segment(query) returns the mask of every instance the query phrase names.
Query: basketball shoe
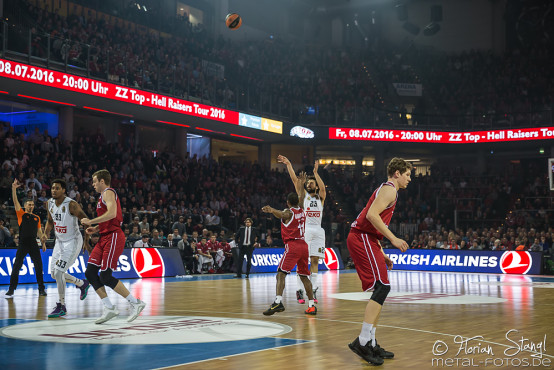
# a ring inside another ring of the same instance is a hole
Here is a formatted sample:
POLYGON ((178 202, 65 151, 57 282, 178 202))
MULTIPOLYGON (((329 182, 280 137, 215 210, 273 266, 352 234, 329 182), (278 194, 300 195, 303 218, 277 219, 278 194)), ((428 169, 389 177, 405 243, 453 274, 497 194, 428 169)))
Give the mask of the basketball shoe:
POLYGON ((54 318, 58 317, 65 316, 67 312, 66 309, 65 305, 63 305, 59 302, 58 302, 54 310, 48 316, 48 318, 54 318))
POLYGON ((313 292, 314 302, 314 303, 318 303, 317 295, 316 295, 319 288, 318 286, 313 292))
POLYGON ((310 315, 316 315, 317 313, 317 307, 315 306, 311 306, 313 307, 309 307, 306 311, 305 309, 305 314, 310 315))
POLYGON ((127 322, 131 322, 135 320, 140 314, 142 312, 146 305, 146 303, 137 298, 138 302, 135 304, 131 303, 132 309, 132 314, 128 317, 127 322))
POLYGON ((271 304, 271 305, 267 310, 262 313, 267 316, 268 316, 272 315, 277 312, 281 312, 285 311, 285 308, 282 302, 277 304, 275 302, 271 304))
POLYGON ((376 344, 374 347, 374 352, 384 359, 390 359, 394 358, 394 353, 387 351, 381 347, 380 346, 376 340, 376 344))
POLYGON ((359 338, 358 336, 354 341, 348 345, 351 350, 365 360, 370 363, 374 365, 382 365, 384 361, 375 351, 373 346, 371 346, 370 341, 364 346, 360 345, 359 338))
POLYGON ((297 290, 296 293, 297 300, 299 304, 304 304, 305 302, 305 300, 303 296, 303 292, 300 288, 300 290, 297 290))
POLYGON ((14 290, 9 289, 6 293, 5 296, 6 300, 7 299, 13 298, 14 294, 14 290))
POLYGON ((118 316, 119 312, 115 306, 113 308, 109 309, 108 308, 104 306, 104 308, 102 316, 95 321, 96 324, 101 324, 118 316))
POLYGON ((86 298, 89 287, 90 289, 90 284, 87 280, 83 280, 83 284, 81 287, 77 287, 79 290, 80 288, 80 300, 84 300, 86 298))

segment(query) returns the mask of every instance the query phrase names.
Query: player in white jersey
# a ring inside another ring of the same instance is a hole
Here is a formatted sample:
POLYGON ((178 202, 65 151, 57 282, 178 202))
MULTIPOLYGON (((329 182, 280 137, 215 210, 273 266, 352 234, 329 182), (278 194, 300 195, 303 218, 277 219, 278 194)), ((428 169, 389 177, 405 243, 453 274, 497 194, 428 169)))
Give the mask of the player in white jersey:
MULTIPOLYGON (((305 186, 306 190, 303 203, 306 215, 305 230, 305 240, 309 247, 310 265, 310 278, 313 288, 315 302, 317 303, 317 291, 319 287, 318 278, 318 270, 319 258, 324 258, 325 248, 325 233, 321 225, 324 203, 326 196, 326 188, 321 178, 318 173, 318 162, 316 161, 314 165, 314 177, 308 177, 305 186)), ((279 155, 277 161, 286 165, 290 176, 295 185, 296 191, 300 195, 305 192, 297 184, 297 177, 291 163, 286 157, 279 155)), ((303 295, 303 291, 301 288, 297 290, 297 299, 299 303, 305 303, 303 295)), ((297 273, 298 287, 303 286, 297 273)))
POLYGON ((55 232, 56 240, 51 259, 50 266, 51 277, 56 280, 59 296, 59 300, 53 312, 47 316, 50 318, 64 316, 67 312, 65 305, 65 295, 66 281, 75 284, 80 290, 80 300, 85 299, 90 285, 88 281, 79 279, 67 273, 67 271, 74 263, 83 245, 83 238, 79 229, 79 220, 87 217, 79 204, 70 198, 66 196, 66 184, 65 180, 59 179, 52 180, 51 191, 52 198, 48 200, 47 205, 48 218, 43 236, 44 242, 53 228, 55 232))

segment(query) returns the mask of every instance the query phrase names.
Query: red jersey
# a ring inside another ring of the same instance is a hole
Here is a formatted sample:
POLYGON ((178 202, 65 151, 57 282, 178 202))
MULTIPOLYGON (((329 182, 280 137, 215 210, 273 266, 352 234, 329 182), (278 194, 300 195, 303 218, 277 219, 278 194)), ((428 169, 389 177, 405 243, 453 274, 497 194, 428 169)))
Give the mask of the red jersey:
POLYGON ((229 243, 225 242, 221 242, 220 245, 222 250, 226 253, 231 253, 232 251, 231 252, 231 247, 229 243))
POLYGON ((209 254, 211 250, 211 249, 207 242, 206 244, 198 243, 197 245, 197 249, 203 253, 205 254, 209 254))
POLYGON ((216 251, 220 249, 221 249, 220 243, 216 241, 214 242, 213 243, 210 239, 209 241, 207 241, 208 248, 212 250, 212 251, 216 251))
POLYGON ((294 214, 286 225, 285 225, 281 219, 281 234, 283 242, 286 243, 289 241, 299 239, 304 240, 305 220, 305 214, 302 208, 297 207, 295 208, 290 208, 290 211, 294 214))
POLYGON ((115 231, 121 231, 121 227, 123 219, 122 213, 122 209, 116 191, 112 188, 106 188, 102 193, 99 198, 97 206, 97 215, 100 216, 107 212, 107 206, 103 199, 103 195, 106 191, 110 190, 114 192, 116 201, 117 207, 116 217, 110 220, 103 222, 99 223, 99 232, 101 235, 111 233, 115 231))
MULTIPOLYGON (((362 233, 370 234, 380 240, 384 237, 373 225, 367 218, 367 214, 369 209, 377 196, 380 190, 384 186, 390 186, 395 187, 392 182, 387 182, 380 185, 381 186, 375 190, 365 207, 358 216, 356 220, 352 223, 351 228, 357 230, 362 233)), ((396 198, 393 204, 381 212, 380 216, 385 225, 388 227, 395 209, 396 204, 398 197, 398 192, 396 198)))

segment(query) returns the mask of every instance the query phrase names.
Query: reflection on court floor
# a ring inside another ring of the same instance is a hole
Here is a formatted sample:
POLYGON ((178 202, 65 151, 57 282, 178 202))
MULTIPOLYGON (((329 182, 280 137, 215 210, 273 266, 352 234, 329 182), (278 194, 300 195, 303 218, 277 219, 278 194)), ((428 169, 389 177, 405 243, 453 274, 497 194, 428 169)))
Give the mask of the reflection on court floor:
MULTIPOLYGON (((0 352, 3 368, 63 369, 68 368, 97 368, 146 369, 178 366, 194 368, 195 363, 202 362, 202 368, 273 368, 276 364, 318 369, 339 366, 365 366, 345 345, 358 335, 365 305, 371 296, 371 292, 361 292, 358 278, 353 270, 321 272, 317 317, 303 315, 304 306, 297 303, 295 298, 296 275, 287 276, 284 298, 285 312, 267 318, 261 314, 275 297, 275 274, 251 275, 250 279, 235 279, 229 275, 215 275, 180 278, 123 280, 133 294, 148 303, 141 317, 130 325, 124 320, 130 313, 129 303, 109 291, 110 297, 117 305, 121 313, 119 317, 103 325, 95 325, 94 320, 103 312, 100 300, 91 290, 85 301, 79 301, 79 290, 68 287, 66 301, 68 315, 58 319, 46 319, 58 300, 56 284, 47 284, 48 297, 39 297, 36 284, 19 285, 13 299, 0 300, 0 352)), ((378 336, 382 345, 396 353, 395 359, 385 362, 383 368, 397 369, 433 366, 433 343, 460 335, 482 335, 484 342, 506 348, 506 334, 512 327, 531 341, 546 337, 546 348, 540 360, 554 360, 551 349, 554 344, 545 334, 554 332, 550 308, 554 303, 554 277, 394 271, 389 275, 392 289, 383 310, 378 336)), ((459 362, 453 368, 463 368, 459 362)))

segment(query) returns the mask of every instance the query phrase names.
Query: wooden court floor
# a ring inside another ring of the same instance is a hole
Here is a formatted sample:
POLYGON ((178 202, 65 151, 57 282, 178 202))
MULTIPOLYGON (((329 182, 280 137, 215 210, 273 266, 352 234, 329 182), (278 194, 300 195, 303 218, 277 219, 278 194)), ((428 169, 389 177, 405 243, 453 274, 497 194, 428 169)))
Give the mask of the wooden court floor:
MULTIPOLYGON (((143 315, 131 325, 140 325, 158 317, 195 317, 252 320, 269 325, 278 324, 290 331, 264 338, 264 333, 253 335, 254 339, 242 342, 223 335, 220 341, 205 342, 189 338, 187 348, 175 345, 155 346, 165 333, 152 339, 151 346, 124 344, 109 348, 110 355, 120 368, 141 368, 204 369, 251 369, 294 368, 305 369, 364 368, 368 365, 346 347, 359 333, 364 310, 371 293, 360 292, 359 277, 352 271, 322 273, 317 317, 307 316, 303 313, 307 306, 298 304, 295 299, 296 275, 288 276, 283 300, 287 311, 268 317, 261 315, 275 297, 275 276, 271 274, 251 275, 250 279, 235 279, 228 275, 124 281, 133 293, 148 303, 143 315), (144 360, 136 359, 139 353, 144 356, 144 360)), ((395 353, 395 358, 384 362, 383 369, 428 369, 436 367, 463 368, 551 368, 554 360, 554 277, 392 271, 390 277, 392 289, 381 315, 376 335, 381 346, 395 353)), ((44 347, 52 344, 13 337, 13 325, 44 321, 55 305, 57 292, 54 284, 47 285, 48 298, 39 298, 36 285, 20 285, 13 300, 1 299, 0 304, 1 339, 0 356, 9 359, 7 368, 23 368, 16 364, 28 355, 12 348, 33 348, 37 368, 70 368, 81 360, 82 368, 94 368, 90 361, 90 356, 102 356, 102 352, 95 352, 101 344, 71 344, 72 360, 68 362, 52 359, 52 353, 61 347, 44 347)), ((92 289, 85 301, 79 301, 77 290, 68 286, 67 300, 68 316, 48 321, 68 324, 84 318, 94 319, 102 313, 102 305, 92 289)), ((128 314, 128 302, 111 294, 123 317, 128 314)))

